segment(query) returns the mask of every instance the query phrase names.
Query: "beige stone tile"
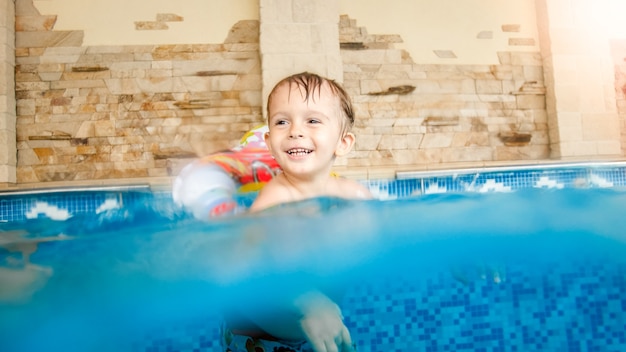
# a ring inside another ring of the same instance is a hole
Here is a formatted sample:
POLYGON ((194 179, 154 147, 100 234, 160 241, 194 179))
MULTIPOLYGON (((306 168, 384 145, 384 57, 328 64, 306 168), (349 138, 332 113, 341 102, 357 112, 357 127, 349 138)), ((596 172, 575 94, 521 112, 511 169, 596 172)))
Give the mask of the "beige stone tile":
POLYGON ((620 133, 619 122, 617 114, 605 113, 600 113, 596 114, 581 114, 582 136, 583 140, 588 141, 618 141, 620 138, 620 133))
POLYGON ((17 182, 16 173, 16 168, 14 165, 0 164, 0 180, 2 180, 3 185, 0 185, 0 189, 10 189, 12 185, 13 184, 17 182))

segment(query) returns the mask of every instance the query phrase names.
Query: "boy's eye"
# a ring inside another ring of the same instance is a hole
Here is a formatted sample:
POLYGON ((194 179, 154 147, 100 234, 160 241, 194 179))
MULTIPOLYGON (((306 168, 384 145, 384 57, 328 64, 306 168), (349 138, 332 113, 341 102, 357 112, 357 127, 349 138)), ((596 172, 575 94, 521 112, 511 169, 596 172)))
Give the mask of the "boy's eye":
POLYGON ((278 125, 282 125, 287 124, 287 121, 283 120, 278 120, 273 124, 278 125))
POLYGON ((309 119, 309 123, 313 124, 317 124, 322 122, 318 119, 309 119))

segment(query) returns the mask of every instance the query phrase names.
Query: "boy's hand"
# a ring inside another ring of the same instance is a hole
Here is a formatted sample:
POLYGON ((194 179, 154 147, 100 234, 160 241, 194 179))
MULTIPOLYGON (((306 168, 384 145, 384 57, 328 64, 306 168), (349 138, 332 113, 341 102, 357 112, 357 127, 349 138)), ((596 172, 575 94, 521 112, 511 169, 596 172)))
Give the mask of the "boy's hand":
POLYGON ((343 324, 341 312, 338 306, 326 296, 318 292, 312 292, 300 297, 298 302, 304 314, 300 321, 301 329, 315 352, 354 352, 351 338, 347 327, 343 324))
POLYGON ((335 312, 321 312, 314 316, 306 317, 301 320, 301 326, 303 331, 315 352, 354 352, 349 331, 335 312))

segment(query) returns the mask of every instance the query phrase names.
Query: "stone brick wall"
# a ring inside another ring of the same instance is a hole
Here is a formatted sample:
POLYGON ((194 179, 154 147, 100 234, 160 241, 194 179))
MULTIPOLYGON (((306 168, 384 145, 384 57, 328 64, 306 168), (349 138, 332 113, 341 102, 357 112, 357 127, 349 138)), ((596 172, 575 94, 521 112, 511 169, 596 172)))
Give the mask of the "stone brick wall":
MULTIPOLYGON (((54 30, 56 15, 40 15, 31 0, 0 1, 1 6, 15 12, 14 23, 6 18, 0 25, 8 34, 0 45, 7 53, 0 69, 6 71, 0 84, 0 138, 5 142, 0 155, 0 179, 19 184, 43 182, 172 176, 191 158, 232 147, 247 130, 264 122, 262 91, 267 90, 266 73, 326 68, 325 74, 342 81, 353 98, 357 115, 355 151, 336 162, 341 174, 373 176, 372 170, 450 168, 576 157, 618 157, 626 153, 626 45, 623 40, 610 43, 614 63, 608 75, 615 73, 615 80, 586 80, 604 71, 605 55, 573 61, 580 64, 571 69, 565 63, 570 61, 568 42, 584 55, 597 52, 591 49, 595 40, 573 41, 574 35, 555 27, 549 31, 562 53, 547 60, 545 71, 540 53, 529 51, 527 40, 510 42, 511 51, 498 52, 498 65, 455 65, 453 48, 437 52, 441 59, 450 57, 450 64, 428 64, 415 62, 407 52, 393 47, 403 39, 397 34, 371 34, 347 15, 340 16, 337 42, 329 12, 313 10, 312 3, 298 2, 290 14, 294 27, 310 13, 320 13, 321 27, 307 23, 303 30, 310 38, 292 35, 293 56, 286 56, 281 29, 260 33, 259 20, 236 22, 224 43, 157 45, 84 46, 83 32, 54 30), (573 80, 572 85, 554 83, 557 72, 560 79, 573 80), (259 35, 271 49, 262 50, 259 35), (619 115, 619 126, 613 121, 616 109, 619 115), (329 48, 340 47, 338 56, 329 48), (562 67, 549 69, 557 61, 562 67), (15 33, 15 49, 10 40, 15 33), (312 28, 323 28, 321 35, 312 28), (601 72, 595 63, 603 63, 601 72)), ((182 17, 157 13, 157 22, 182 21, 182 17)), ((550 16, 562 16, 561 6, 544 9, 550 16)), ((502 24, 502 31, 516 33, 516 24, 502 24)), ((138 30, 156 30, 164 26, 140 24, 138 30)), ((269 23, 283 29, 284 21, 278 16, 269 23)), ((269 2, 279 15, 283 12, 282 3, 269 2)), ((481 32, 477 38, 485 41, 491 36, 481 32)), ((271 15, 265 7, 261 21, 271 15)))
POLYGON ((104 46, 91 47, 81 46, 81 32, 52 32, 54 19, 24 10, 17 17, 16 71, 18 183, 168 176, 177 172, 175 163, 178 159, 203 155, 234 146, 245 132, 262 122, 261 78, 258 42, 258 21, 243 21, 235 25, 225 43, 200 45, 104 46))
POLYGON ((312 72, 342 82, 343 75, 338 36, 338 0, 330 0, 307 1, 299 0, 280 1, 272 0, 260 0, 260 51, 262 59, 263 93, 263 101, 267 104, 267 97, 277 82, 289 75, 305 71, 312 72))
MULTIPOLYGON (((81 46, 81 33, 52 32, 54 19, 18 15, 16 63, 18 178, 19 183, 169 176, 178 173, 181 160, 233 147, 245 131, 263 122, 257 21, 247 21, 236 24, 223 44, 155 46, 81 46)), ((337 162, 339 168, 419 167, 460 163, 477 164, 489 161, 536 160, 548 158, 549 150, 541 60, 538 53, 500 53, 500 65, 416 65, 406 52, 392 47, 402 39, 395 35, 370 35, 346 15, 340 19, 340 42, 344 73, 343 83, 353 97, 357 116, 355 131, 358 136, 355 152, 337 162)))
POLYGON ((355 102, 357 143, 355 152, 340 164, 350 166, 404 166, 423 167, 446 163, 466 163, 475 165, 488 161, 544 160, 549 157, 549 147, 542 63, 540 53, 499 52, 500 65, 433 65, 415 64, 407 52, 394 48, 394 44, 402 40, 397 35, 369 35, 366 29, 357 26, 355 20, 343 15, 340 22, 341 55, 344 63, 344 84, 355 102))
POLYGON ((16 132, 15 125, 15 88, 14 77, 15 57, 14 53, 15 33, 15 6, 13 0, 0 0, 0 184, 16 182, 15 170, 16 160, 16 154, 14 149, 16 132))
POLYGON ((615 67, 615 86, 617 107, 621 134, 621 147, 622 155, 626 155, 626 39, 622 40, 616 40, 612 41, 611 45, 613 60, 615 67))
POLYGON ((615 90, 615 66, 611 56, 610 35, 603 30, 598 15, 603 11, 596 1, 588 0, 566 1, 536 0, 539 33, 544 69, 548 89, 546 95, 550 140, 551 158, 562 160, 616 159, 623 158, 620 136, 620 127, 615 90))

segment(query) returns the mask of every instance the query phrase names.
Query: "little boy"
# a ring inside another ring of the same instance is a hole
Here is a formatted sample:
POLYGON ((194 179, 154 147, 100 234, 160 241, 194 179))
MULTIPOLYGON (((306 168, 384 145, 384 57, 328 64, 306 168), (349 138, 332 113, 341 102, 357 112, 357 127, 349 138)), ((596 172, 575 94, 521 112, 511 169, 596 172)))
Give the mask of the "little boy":
MULTIPOLYGON (((287 77, 279 82, 270 93, 267 107, 269 132, 265 133, 265 140, 270 152, 283 170, 263 187, 249 210, 255 212, 281 204, 322 196, 352 199, 368 199, 372 197, 368 189, 355 181, 333 176, 331 170, 336 157, 346 155, 354 145, 355 137, 351 130, 354 123, 354 114, 349 96, 341 86, 332 80, 306 72, 287 77)), ((276 314, 272 320, 251 316, 231 316, 223 331, 225 351, 236 351, 245 346, 241 351, 279 351, 350 352, 354 351, 349 331, 344 324, 339 307, 321 291, 310 290, 295 296, 286 309, 296 314, 276 314), (292 315, 292 320, 283 318, 292 315)))
POLYGON ((258 211, 278 204, 322 196, 327 196, 354 199, 363 199, 372 198, 369 190, 361 184, 351 180, 332 176, 331 170, 336 157, 346 155, 352 148, 355 142, 355 135, 350 132, 354 122, 354 115, 349 97, 343 88, 334 81, 309 73, 302 73, 285 78, 274 87, 268 98, 268 123, 269 131, 265 136, 268 149, 282 169, 281 173, 271 180, 259 193, 250 210, 258 211))

